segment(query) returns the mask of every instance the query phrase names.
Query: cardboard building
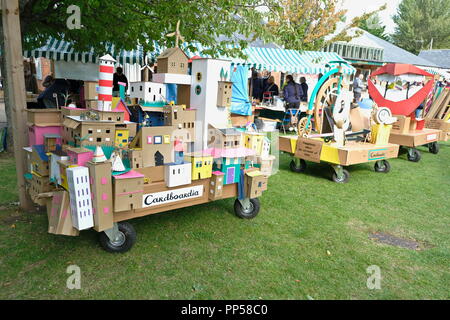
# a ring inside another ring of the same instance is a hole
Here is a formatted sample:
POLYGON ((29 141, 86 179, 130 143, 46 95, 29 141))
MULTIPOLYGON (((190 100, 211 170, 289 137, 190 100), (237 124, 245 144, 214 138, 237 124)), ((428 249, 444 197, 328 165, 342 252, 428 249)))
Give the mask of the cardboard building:
POLYGON ((210 200, 214 200, 219 199, 222 197, 223 193, 224 175, 223 173, 218 171, 213 171, 212 174, 210 181, 210 185, 209 189, 210 191, 208 197, 210 200))
POLYGON ((222 107, 227 108, 231 106, 232 88, 232 82, 228 81, 219 81, 218 84, 218 88, 217 105, 218 107, 222 107))
POLYGON ((143 189, 144 179, 144 175, 133 170, 132 170, 124 174, 118 175, 113 176, 113 180, 114 206, 114 211, 117 212, 127 211, 142 208, 143 189))
POLYGON ((136 98, 140 102, 149 103, 153 103, 158 106, 166 100, 166 85, 161 83, 151 82, 130 82, 130 98, 136 98))
POLYGON ((249 149, 251 149, 255 151, 257 155, 261 155, 265 135, 263 133, 251 132, 245 132, 244 137, 244 146, 249 149))
POLYGON ((42 176, 49 176, 49 158, 46 152, 45 151, 45 146, 43 145, 33 145, 32 148, 31 162, 32 166, 32 172, 34 172, 42 176))
POLYGON ((265 176, 259 171, 257 170, 249 172, 246 172, 245 178, 246 182, 246 191, 247 197, 252 199, 255 198, 259 197, 262 195, 263 191, 267 190, 267 176, 265 176))
POLYGON ((67 191, 55 191, 52 197, 46 199, 47 212, 49 224, 48 228, 48 232, 52 234, 72 236, 79 236, 79 231, 73 227, 72 216, 70 211, 70 207, 69 194, 67 191))
POLYGON ((73 116, 68 116, 63 123, 64 127, 62 137, 63 135, 63 144, 68 144, 74 146, 95 145, 99 144, 104 145, 113 145, 115 136, 115 125, 114 121, 105 121, 83 120, 79 117, 73 116))
POLYGON ((116 124, 120 124, 124 123, 124 111, 122 111, 118 109, 114 109, 114 110, 105 111, 99 110, 93 110, 91 111, 98 115, 99 120, 104 121, 112 121, 116 123, 116 124))
POLYGON ((55 188, 51 184, 50 186, 49 177, 47 176, 42 176, 38 174, 34 173, 32 173, 32 175, 30 185, 30 196, 33 202, 38 205, 42 206, 46 203, 45 199, 39 197, 40 194, 44 193, 49 192, 55 188))
MULTIPOLYGON (((38 126, 36 125, 28 126, 28 130, 29 144, 30 146, 37 145, 42 145, 46 142, 44 136, 50 134, 61 135, 62 131, 62 127, 59 123, 59 125, 49 126, 38 126)), ((61 144, 62 140, 61 138, 60 138, 56 140, 57 144, 61 144)))
POLYGON ((129 130, 127 129, 117 129, 116 127, 115 134, 115 144, 114 142, 115 147, 120 148, 128 148, 129 138, 129 130))
POLYGON ((90 229, 94 224, 92 207, 90 186, 89 171, 87 167, 78 166, 76 167, 71 167, 66 169, 66 172, 68 184, 68 189, 70 197, 70 206, 74 227, 78 230, 90 229))
POLYGON ((185 161, 191 162, 192 170, 192 180, 205 179, 210 178, 212 174, 213 158, 210 154, 208 154, 201 152, 193 152, 195 153, 185 154, 185 161))
POLYGON ((230 70, 231 66, 231 61, 214 59, 196 59, 192 61, 192 71, 191 100, 190 107, 196 109, 196 120, 201 122, 202 128, 202 134, 203 148, 207 148, 208 125, 210 124, 218 128, 226 128, 228 124, 229 109, 218 106, 218 99, 219 81, 223 81, 223 70, 230 70))
POLYGON ((49 171, 50 177, 50 181, 55 183, 57 185, 61 185, 62 183, 61 175, 60 166, 58 161, 67 161, 71 158, 67 155, 67 153, 61 150, 56 150, 50 154, 50 173, 49 171))
POLYGON ((190 184, 191 182, 191 162, 179 164, 172 163, 165 165, 165 180, 167 187, 175 187, 190 184))
POLYGON ((92 201, 94 224, 94 229, 97 231, 103 231, 113 227, 113 196, 111 172, 111 162, 88 162, 87 165, 89 169, 91 191, 92 193, 92 201))
POLYGON ((138 149, 130 149, 128 153, 129 163, 130 161, 130 167, 133 169, 138 169, 143 168, 143 159, 142 150, 138 149))
POLYGON ((184 74, 188 74, 188 63, 189 59, 187 55, 178 47, 173 48, 169 48, 164 51, 161 55, 157 57, 157 69, 158 73, 184 74))
POLYGON ((92 159, 94 152, 86 148, 82 147, 66 147, 66 152, 70 159, 69 161, 74 165, 82 166, 86 165, 86 163, 92 159))

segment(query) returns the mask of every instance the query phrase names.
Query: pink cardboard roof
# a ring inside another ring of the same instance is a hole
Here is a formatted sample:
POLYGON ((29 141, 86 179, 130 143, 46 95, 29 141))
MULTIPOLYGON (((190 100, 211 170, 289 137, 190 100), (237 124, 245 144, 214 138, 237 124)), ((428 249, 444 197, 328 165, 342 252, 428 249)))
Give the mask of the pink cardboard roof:
POLYGON ((241 147, 237 148, 226 148, 222 149, 218 148, 211 148, 204 150, 204 153, 211 155, 215 158, 222 158, 220 157, 229 158, 237 158, 255 155, 256 151, 254 150, 241 147))
POLYGON ((144 176, 144 175, 138 172, 131 170, 129 172, 119 175, 114 176, 115 179, 121 179, 138 178, 143 178, 144 176))

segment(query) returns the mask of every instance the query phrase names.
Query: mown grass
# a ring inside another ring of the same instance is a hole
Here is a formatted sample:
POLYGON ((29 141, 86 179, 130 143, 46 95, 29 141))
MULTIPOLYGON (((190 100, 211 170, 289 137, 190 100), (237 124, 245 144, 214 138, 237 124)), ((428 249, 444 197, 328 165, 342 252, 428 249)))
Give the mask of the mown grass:
POLYGON ((138 241, 130 252, 116 255, 105 252, 98 245, 96 231, 83 231, 78 238, 47 234, 47 216, 43 213, 21 213, 8 204, 17 200, 14 158, 0 156, 0 299, 289 299, 432 299, 449 299, 450 223, 450 144, 441 144, 441 152, 434 156, 421 147, 423 157, 420 163, 407 162, 405 154, 391 161, 392 169, 389 174, 374 173, 372 163, 349 167, 351 178, 349 184, 339 185, 328 180, 332 170, 325 164, 309 164, 306 174, 298 174, 288 171, 289 156, 281 155, 280 171, 270 179, 269 188, 261 198, 261 211, 257 218, 247 221, 234 216, 232 198, 207 204, 131 220, 138 234, 138 241), (424 250, 416 251, 380 244, 369 239, 368 235, 375 230, 418 241, 424 250), (81 290, 66 289, 66 267, 76 263, 81 269, 81 290), (382 278, 380 290, 369 290, 366 284, 369 274, 365 271, 370 264, 380 266, 382 278))

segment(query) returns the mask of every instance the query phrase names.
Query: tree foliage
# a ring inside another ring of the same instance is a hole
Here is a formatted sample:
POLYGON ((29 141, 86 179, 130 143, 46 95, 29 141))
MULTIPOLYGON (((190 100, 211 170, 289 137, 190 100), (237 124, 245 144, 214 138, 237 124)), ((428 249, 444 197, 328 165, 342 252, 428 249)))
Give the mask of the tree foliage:
POLYGON ((350 36, 347 31, 354 27, 358 27, 370 17, 382 10, 386 9, 386 5, 382 6, 378 9, 353 18, 350 23, 345 24, 347 10, 341 9, 342 5, 342 0, 279 0, 277 4, 271 7, 268 18, 268 23, 266 28, 277 43, 284 45, 287 49, 306 50, 319 50, 329 43, 337 41, 348 41, 361 33, 357 32, 350 36), (339 23, 346 26, 336 33, 339 23))
POLYGON ((168 33, 174 31, 178 20, 181 20, 181 32, 187 43, 199 42, 210 49, 207 53, 215 54, 227 52, 227 44, 237 43, 244 48, 247 44, 244 38, 255 37, 264 37, 261 25, 264 18, 264 13, 256 8, 267 4, 268 0, 134 0, 20 0, 21 25, 25 49, 35 48, 44 44, 47 39, 51 37, 72 42, 76 50, 86 50, 92 47, 101 54, 107 44, 113 44, 120 49, 135 49, 137 44, 143 45, 145 50, 153 50, 153 41, 157 41, 160 46, 173 46, 176 39, 164 37, 168 33), (82 29, 69 30, 65 23, 70 15, 66 9, 71 5, 76 5, 80 7, 82 29), (242 35, 237 40, 236 34, 242 35), (216 40, 221 35, 221 41, 216 40))
POLYGON ((359 26, 362 29, 378 37, 387 41, 389 41, 389 37, 386 33, 386 26, 381 23, 380 17, 378 13, 371 15, 367 20, 362 20, 359 26))
POLYGON ((397 26, 392 37, 395 44, 413 53, 418 54, 421 49, 428 49, 431 42, 433 43, 433 48, 450 48, 450 0, 403 0, 400 4, 397 13, 393 18, 397 26))

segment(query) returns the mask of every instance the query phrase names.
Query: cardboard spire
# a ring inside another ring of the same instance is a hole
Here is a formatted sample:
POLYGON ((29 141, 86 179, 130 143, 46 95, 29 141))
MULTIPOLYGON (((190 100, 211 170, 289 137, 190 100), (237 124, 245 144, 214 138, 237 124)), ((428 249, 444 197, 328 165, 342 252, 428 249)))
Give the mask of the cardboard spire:
POLYGON ((95 163, 105 162, 107 160, 102 148, 99 146, 97 146, 95 151, 93 157, 92 161, 95 163))
POLYGON ((125 171, 127 169, 124 166, 124 165, 120 156, 116 156, 113 161, 112 164, 112 171, 117 172, 125 171))

